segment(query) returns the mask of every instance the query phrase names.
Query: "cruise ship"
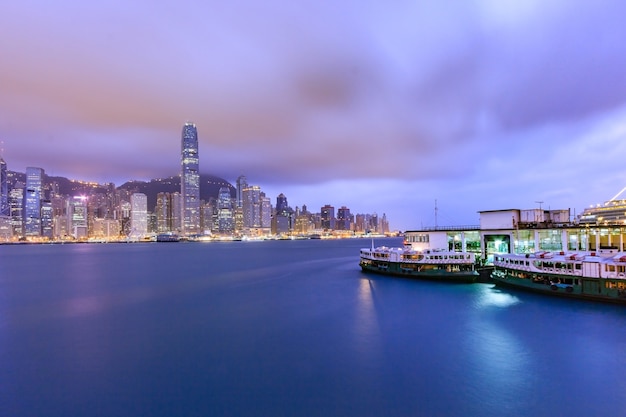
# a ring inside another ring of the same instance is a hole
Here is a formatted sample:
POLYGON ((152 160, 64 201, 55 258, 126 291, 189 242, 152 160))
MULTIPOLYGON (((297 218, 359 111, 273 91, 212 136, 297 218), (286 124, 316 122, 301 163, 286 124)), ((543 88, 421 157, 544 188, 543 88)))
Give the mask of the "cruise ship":
POLYGON ((579 224, 626 224, 626 199, 618 199, 626 190, 625 186, 617 195, 603 204, 599 204, 585 209, 579 217, 579 224))

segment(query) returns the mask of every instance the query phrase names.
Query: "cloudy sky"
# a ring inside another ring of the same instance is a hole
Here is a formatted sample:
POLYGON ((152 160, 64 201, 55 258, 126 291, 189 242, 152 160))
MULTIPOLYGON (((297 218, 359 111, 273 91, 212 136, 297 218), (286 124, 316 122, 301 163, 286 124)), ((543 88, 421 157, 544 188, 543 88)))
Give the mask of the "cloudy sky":
POLYGON ((403 230, 425 226, 478 224, 478 211, 514 208, 570 208, 575 215, 591 204, 601 203, 617 194, 626 184, 626 3, 620 0, 533 0, 293 1, 111 0, 104 2, 29 0, 9 0, 0 4, 0 139, 9 169, 23 172, 28 165, 42 167, 49 175, 120 184, 131 179, 147 180, 180 172, 180 133, 185 121, 193 121, 199 130, 201 171, 233 181, 243 174, 273 200, 282 191, 292 207, 306 205, 315 212, 324 204, 350 207, 353 213, 386 213, 392 228, 403 230))

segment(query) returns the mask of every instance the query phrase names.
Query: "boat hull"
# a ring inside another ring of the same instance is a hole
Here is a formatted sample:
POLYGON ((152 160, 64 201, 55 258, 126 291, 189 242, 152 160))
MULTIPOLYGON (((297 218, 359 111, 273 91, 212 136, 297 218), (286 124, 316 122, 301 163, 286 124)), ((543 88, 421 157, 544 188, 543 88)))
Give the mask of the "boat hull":
POLYGON ((418 271, 402 269, 399 263, 394 263, 390 262, 383 264, 375 264, 364 262, 360 263, 362 271, 384 275, 435 281, 457 283, 475 283, 479 276, 478 272, 474 271, 461 271, 449 272, 444 269, 430 269, 418 271))
POLYGON ((605 302, 619 304, 626 304, 626 292, 608 288, 607 283, 608 280, 602 279, 581 279, 580 285, 565 285, 540 282, 535 282, 530 279, 516 277, 508 274, 502 275, 493 274, 491 278, 497 286, 512 289, 554 296, 583 300, 605 302))

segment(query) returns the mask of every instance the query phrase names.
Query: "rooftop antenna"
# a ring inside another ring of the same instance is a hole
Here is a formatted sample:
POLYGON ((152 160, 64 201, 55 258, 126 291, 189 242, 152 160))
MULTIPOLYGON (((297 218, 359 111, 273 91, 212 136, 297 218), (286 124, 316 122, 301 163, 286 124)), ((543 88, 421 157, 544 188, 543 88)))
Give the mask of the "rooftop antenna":
POLYGON ((438 212, 437 203, 437 199, 435 199, 435 206, 434 210, 435 218, 435 228, 439 227, 438 226, 438 218, 437 220, 438 212))
POLYGON ((616 198, 626 191, 626 187, 624 187, 621 191, 608 201, 612 201, 616 200, 616 198))
MULTIPOLYGON (((543 217, 543 214, 537 213, 535 213, 535 222, 540 222, 543 217)), ((539 210, 542 211, 542 205, 543 201, 536 201, 534 202, 539 204, 539 210)))

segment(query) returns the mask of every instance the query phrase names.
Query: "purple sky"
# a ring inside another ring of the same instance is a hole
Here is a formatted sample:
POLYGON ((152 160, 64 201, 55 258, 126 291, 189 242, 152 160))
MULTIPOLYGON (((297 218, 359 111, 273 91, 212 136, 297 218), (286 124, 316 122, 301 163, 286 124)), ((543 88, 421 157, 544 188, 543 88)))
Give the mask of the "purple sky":
POLYGON ((350 207, 352 211, 386 213, 392 228, 402 230, 435 224, 434 206, 437 199, 439 225, 478 224, 478 210, 539 207, 556 209, 571 208, 577 215, 587 206, 608 200, 626 185, 626 1, 531 0, 511 2, 492 0, 366 2, 360 1, 158 1, 108 1, 104 2, 23 0, 0 5, 0 137, 9 169, 22 171, 28 166, 43 167, 49 175, 120 184, 131 179, 143 180, 179 174, 181 126, 192 120, 199 130, 201 171, 233 181, 242 173, 273 200, 282 191, 292 207, 306 205, 315 212, 324 204, 350 207))

